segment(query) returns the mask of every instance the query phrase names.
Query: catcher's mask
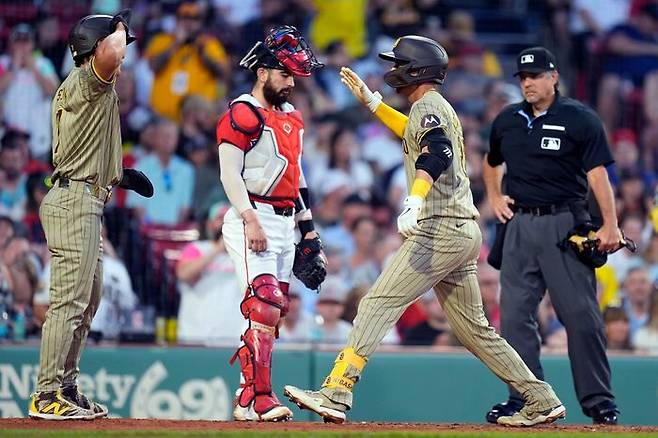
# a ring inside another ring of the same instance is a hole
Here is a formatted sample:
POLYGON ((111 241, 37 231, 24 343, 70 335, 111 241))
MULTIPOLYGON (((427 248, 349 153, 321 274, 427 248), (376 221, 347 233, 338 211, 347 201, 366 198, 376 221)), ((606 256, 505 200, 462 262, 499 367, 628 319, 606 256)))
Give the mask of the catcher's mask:
MULTIPOLYGON (((70 31, 69 36, 69 48, 73 57, 74 61, 78 64, 86 57, 93 53, 99 41, 105 38, 115 31, 111 27, 111 23, 114 17, 109 15, 88 15, 79 20, 70 31)), ((130 10, 124 10, 119 13, 128 24, 130 21, 130 10)), ((131 43, 137 39, 129 30, 127 36, 127 44, 131 43)))
POLYGON ((263 42, 257 42, 248 53, 244 56, 239 65, 255 72, 260 67, 285 70, 295 76, 308 77, 314 70, 324 67, 322 63, 318 62, 309 45, 297 29, 293 26, 284 25, 273 28, 268 34, 263 42))
POLYGON ((400 88, 409 85, 431 82, 439 84, 443 84, 447 70, 449 58, 444 48, 434 40, 422 36, 410 35, 399 38, 395 43, 391 52, 379 53, 379 57, 384 60, 395 63, 393 68, 384 75, 384 82, 393 88, 400 88))
MULTIPOLYGON (((598 249, 599 240, 596 236, 596 232, 599 228, 590 222, 586 222, 577 226, 570 230, 566 238, 556 244, 563 252, 570 248, 573 249, 577 257, 585 264, 593 268, 598 268, 604 265, 607 261, 608 254, 598 249)), ((624 247, 633 252, 637 252, 637 247, 634 241, 626 237, 622 231, 622 238, 619 248, 613 252, 613 253, 624 247)))

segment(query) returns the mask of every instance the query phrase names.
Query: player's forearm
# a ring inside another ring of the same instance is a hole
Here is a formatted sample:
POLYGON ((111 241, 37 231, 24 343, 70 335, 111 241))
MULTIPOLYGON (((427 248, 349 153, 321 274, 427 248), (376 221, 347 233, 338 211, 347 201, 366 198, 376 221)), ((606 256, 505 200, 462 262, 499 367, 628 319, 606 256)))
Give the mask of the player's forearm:
POLYGON ((501 165, 494 167, 489 164, 486 155, 483 160, 483 179, 488 199, 502 195, 502 181, 504 173, 503 165, 501 165))
POLYGON ((601 166, 598 166, 587 173, 588 182, 592 190, 599 205, 604 224, 612 225, 616 227, 618 224, 615 205, 614 194, 605 167, 601 166))
POLYGON ((97 49, 95 54, 97 65, 101 62, 114 65, 115 69, 119 67, 125 55, 127 43, 125 30, 122 26, 121 29, 117 28, 113 33, 98 43, 97 49))
POLYGON ((408 121, 408 117, 381 101, 374 112, 375 116, 387 127, 400 138, 402 138, 408 121))
POLYGON ((245 220, 250 219, 243 214, 249 210, 253 210, 244 181, 241 174, 244 160, 244 152, 232 144, 227 143, 223 143, 219 146, 220 178, 226 194, 231 204, 245 220))

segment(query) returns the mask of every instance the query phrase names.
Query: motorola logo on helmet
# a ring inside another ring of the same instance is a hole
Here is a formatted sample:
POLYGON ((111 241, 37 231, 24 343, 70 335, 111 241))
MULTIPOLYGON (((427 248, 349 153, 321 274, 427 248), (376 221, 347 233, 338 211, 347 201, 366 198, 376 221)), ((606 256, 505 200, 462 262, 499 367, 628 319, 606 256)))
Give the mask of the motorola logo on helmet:
POLYGON ((283 25, 271 29, 263 42, 257 42, 238 64, 242 67, 251 70, 255 73, 259 67, 285 70, 294 76, 309 77, 314 70, 324 67, 322 63, 318 62, 310 47, 299 31, 293 26, 283 25))
POLYGON ((395 63, 393 68, 383 76, 386 84, 394 88, 399 88, 411 85, 429 82, 443 84, 447 70, 449 58, 444 48, 434 40, 421 36, 410 35, 399 38, 395 43, 391 51, 378 54, 381 59, 395 63))

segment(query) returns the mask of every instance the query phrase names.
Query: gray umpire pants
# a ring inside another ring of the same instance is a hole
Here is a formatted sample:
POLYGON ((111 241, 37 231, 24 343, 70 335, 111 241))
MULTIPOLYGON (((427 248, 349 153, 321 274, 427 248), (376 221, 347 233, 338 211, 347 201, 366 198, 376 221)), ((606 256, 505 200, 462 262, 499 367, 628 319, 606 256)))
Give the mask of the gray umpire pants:
MULTIPOLYGON (((507 226, 503 249, 503 259, 501 269, 501 331, 503 336, 519 354, 538 379, 544 380, 544 374, 540 362, 540 337, 538 332, 537 313, 538 306, 547 288, 558 318, 565 327, 568 335, 568 351, 577 398, 584 409, 589 408, 605 400, 614 400, 610 385, 611 375, 606 353, 606 341, 603 322, 597 300, 594 270, 581 263, 571 249, 563 253, 556 245, 574 226, 574 216, 570 211, 540 216, 517 212, 507 226)), ((510 398, 522 402, 522 396, 510 386, 510 398)))

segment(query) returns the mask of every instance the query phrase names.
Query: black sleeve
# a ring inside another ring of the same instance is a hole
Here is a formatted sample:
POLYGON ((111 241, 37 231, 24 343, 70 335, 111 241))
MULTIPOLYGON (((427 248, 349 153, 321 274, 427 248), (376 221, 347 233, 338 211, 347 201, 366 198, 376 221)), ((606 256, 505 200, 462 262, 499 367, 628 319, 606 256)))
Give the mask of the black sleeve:
POLYGON ((426 171, 434 180, 438 179, 441 173, 447 169, 451 165, 453 157, 453 153, 451 141, 447 137, 442 128, 434 128, 424 134, 420 142, 421 149, 428 148, 428 153, 421 153, 417 159, 414 168, 426 171))
POLYGON ((502 133, 500 127, 500 115, 493 121, 489 137, 489 151, 487 155, 487 161, 490 166, 495 167, 500 165, 504 163, 504 159, 502 155, 501 149, 502 133))
POLYGON ((592 109, 586 108, 580 118, 583 122, 581 126, 583 130, 582 132, 581 155, 584 170, 587 172, 596 167, 601 165, 606 166, 614 161, 601 120, 592 109))

